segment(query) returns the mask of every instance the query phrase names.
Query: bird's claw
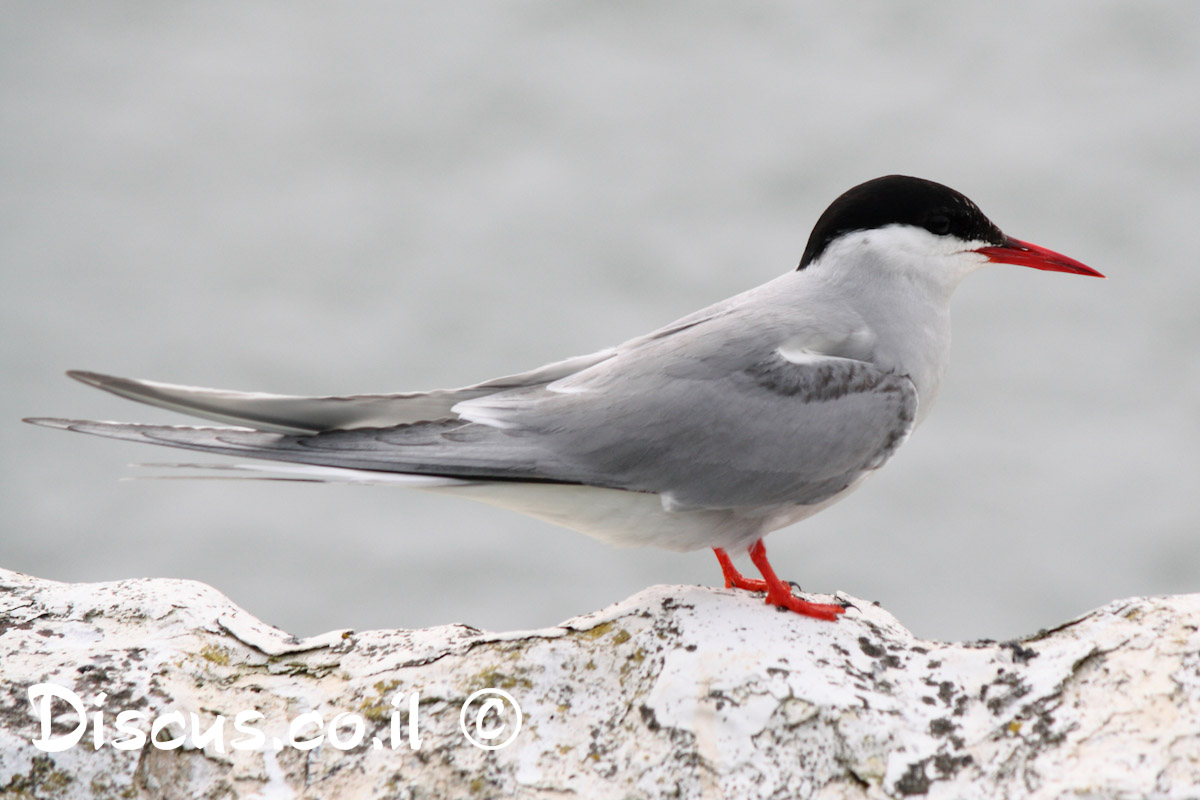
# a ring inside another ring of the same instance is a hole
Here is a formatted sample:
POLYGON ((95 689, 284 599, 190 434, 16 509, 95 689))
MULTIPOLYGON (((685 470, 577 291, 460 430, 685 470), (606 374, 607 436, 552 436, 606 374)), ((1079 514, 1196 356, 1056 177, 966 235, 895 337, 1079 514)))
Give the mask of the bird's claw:
POLYGON ((766 602, 782 611, 791 611, 802 615, 835 622, 839 615, 844 614, 847 606, 840 604, 814 603, 795 596, 791 594, 778 594, 768 591, 766 602))

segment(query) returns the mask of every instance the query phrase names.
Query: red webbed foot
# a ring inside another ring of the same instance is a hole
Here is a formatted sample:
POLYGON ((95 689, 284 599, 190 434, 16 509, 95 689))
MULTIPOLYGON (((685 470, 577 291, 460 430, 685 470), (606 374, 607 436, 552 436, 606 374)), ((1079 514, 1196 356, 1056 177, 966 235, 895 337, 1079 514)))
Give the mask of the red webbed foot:
POLYGON ((766 603, 780 608, 784 608, 803 615, 825 620, 832 621, 845 612, 845 606, 835 604, 815 603, 801 599, 793 594, 790 586, 779 579, 767 559, 765 547, 761 539, 748 549, 751 559, 762 575, 764 580, 745 578, 736 568, 723 548, 713 548, 723 571, 726 587, 766 592, 766 603))

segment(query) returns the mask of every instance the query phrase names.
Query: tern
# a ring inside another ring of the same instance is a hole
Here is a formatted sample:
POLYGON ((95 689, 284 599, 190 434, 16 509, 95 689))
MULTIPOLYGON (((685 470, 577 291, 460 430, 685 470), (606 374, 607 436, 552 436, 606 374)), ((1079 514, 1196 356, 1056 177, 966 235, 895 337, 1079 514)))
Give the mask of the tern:
POLYGON ((951 294, 966 275, 992 262, 1104 278, 1099 272, 1059 253, 1007 236, 961 193, 929 180, 891 174, 847 190, 818 218, 796 270, 615 347, 459 389, 407 393, 312 397, 226 391, 72 371, 69 376, 119 396, 237 427, 170 426, 31 417, 32 424, 198 451, 290 463, 272 465, 218 464, 217 468, 270 471, 283 479, 396 484, 459 495, 532 515, 619 545, 651 545, 682 551, 712 547, 729 587, 765 592, 766 603, 820 619, 836 620, 844 605, 804 600, 778 577, 768 561, 762 537, 814 514, 849 494, 886 463, 930 411, 948 363, 951 294), (746 548, 762 579, 740 575, 726 550, 746 548))

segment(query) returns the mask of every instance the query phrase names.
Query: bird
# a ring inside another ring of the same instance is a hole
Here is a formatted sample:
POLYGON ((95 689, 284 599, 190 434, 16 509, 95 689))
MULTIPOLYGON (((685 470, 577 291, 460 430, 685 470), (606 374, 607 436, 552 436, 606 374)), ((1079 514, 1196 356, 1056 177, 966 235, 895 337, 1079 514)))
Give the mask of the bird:
POLYGON ((780 579, 767 559, 764 536, 815 514, 851 493, 893 456, 933 407, 949 359, 951 295, 964 277, 990 263, 1104 278, 1099 272, 1060 253, 1007 236, 966 196, 944 185, 912 176, 889 175, 858 184, 838 197, 817 219, 795 270, 616 346, 455 390, 314 397, 227 391, 70 370, 70 377, 125 398, 227 424, 223 427, 158 425, 40 417, 25 420, 41 426, 274 463, 200 465, 284 479, 392 484, 457 495, 528 514, 624 547, 650 545, 680 551, 713 548, 727 587, 765 593, 766 604, 820 620, 837 620, 848 606, 805 599, 780 579), (762 578, 741 575, 728 554, 745 549, 762 578))

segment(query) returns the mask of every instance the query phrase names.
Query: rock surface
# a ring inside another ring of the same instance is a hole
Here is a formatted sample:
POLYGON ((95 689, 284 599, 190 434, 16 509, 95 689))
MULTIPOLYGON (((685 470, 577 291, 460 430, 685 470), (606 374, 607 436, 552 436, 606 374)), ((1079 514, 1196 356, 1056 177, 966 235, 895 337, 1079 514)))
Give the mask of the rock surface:
POLYGON ((713 798, 1055 797, 1196 798, 1200 788, 1200 595, 1118 601, 1049 631, 1017 641, 950 644, 916 639, 883 609, 859 600, 836 624, 775 612, 750 593, 693 587, 654 587, 601 611, 543 630, 493 634, 457 624, 426 630, 336 632, 300 641, 264 624, 206 585, 178 580, 138 580, 96 584, 61 584, 0 570, 0 797, 333 798, 364 797, 713 798))

